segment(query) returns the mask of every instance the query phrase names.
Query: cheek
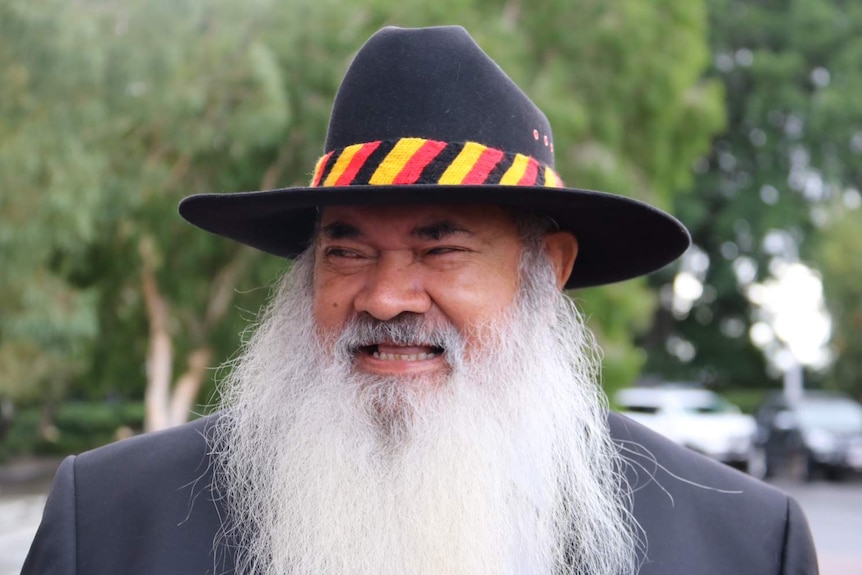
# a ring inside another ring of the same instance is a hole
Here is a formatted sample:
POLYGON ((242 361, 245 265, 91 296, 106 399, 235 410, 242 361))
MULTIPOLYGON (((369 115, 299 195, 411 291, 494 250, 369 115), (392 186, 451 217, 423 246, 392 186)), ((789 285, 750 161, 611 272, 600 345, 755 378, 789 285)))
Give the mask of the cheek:
POLYGON ((349 299, 346 288, 341 289, 331 281, 320 281, 316 278, 313 287, 313 315, 317 328, 325 331, 333 329, 343 324, 349 312, 349 299))
POLYGON ((314 306, 314 316, 318 325, 328 327, 341 323, 340 320, 343 315, 341 309, 345 307, 340 302, 327 300, 316 302, 314 306))
POLYGON ((498 317, 512 305, 518 290, 517 273, 504 272, 508 267, 484 269, 475 274, 455 280, 451 278, 436 285, 434 291, 437 297, 432 296, 436 304, 453 325, 468 336, 478 327, 498 317))

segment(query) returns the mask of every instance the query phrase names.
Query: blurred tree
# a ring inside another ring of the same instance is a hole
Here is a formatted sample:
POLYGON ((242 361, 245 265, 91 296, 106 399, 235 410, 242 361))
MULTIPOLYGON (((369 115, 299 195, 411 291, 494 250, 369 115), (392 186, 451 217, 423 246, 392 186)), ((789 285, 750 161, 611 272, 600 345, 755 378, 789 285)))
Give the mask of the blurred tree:
POLYGON ((278 66, 266 48, 253 40, 255 20, 226 2, 130 3, 110 7, 98 1, 33 7, 27 2, 4 3, 3 25, 11 30, 2 39, 9 44, 6 87, 11 91, 2 114, 3 156, 4 221, 3 249, 9 252, 5 289, 22 296, 3 299, 10 309, 3 317, 1 343, 10 362, 18 362, 17 386, 36 390, 40 375, 21 360, 45 368, 47 381, 67 381, 80 373, 82 380, 108 382, 114 392, 135 392, 122 380, 139 381, 144 356, 149 429, 185 420, 209 365, 215 330, 225 315, 251 251, 219 244, 214 238, 184 237, 191 231, 165 219, 185 192, 238 186, 237 178, 249 178, 245 187, 257 187, 268 164, 258 151, 277 142, 288 119, 278 66), (171 393, 174 368, 185 370, 171 393), (162 257, 180 243, 185 248, 170 259, 162 257), (175 358, 173 341, 181 335, 180 358, 175 358), (221 167, 232 164, 245 168, 226 173, 221 167), (14 352, 30 341, 27 356, 14 352))
POLYGON ((858 400, 862 401, 862 280, 862 259, 857 254, 862 241, 862 210, 859 206, 860 198, 858 192, 849 191, 842 201, 836 202, 829 218, 829 225, 823 228, 823 237, 820 243, 818 260, 823 278, 824 289, 833 324, 833 351, 836 358, 831 370, 829 381, 831 385, 855 396, 858 400))
POLYGON ((0 197, 0 262, 0 401, 9 406, 12 402, 42 398, 44 433, 50 428, 51 414, 75 376, 86 369, 85 350, 98 333, 95 292, 72 285, 63 270, 62 250, 73 254, 97 236, 93 216, 98 210, 97 182, 102 157, 89 149, 89 121, 96 114, 99 99, 92 89, 99 55, 91 30, 61 2, 48 2, 50 16, 28 3, 0 2, 0 197))
POLYGON ((649 353, 648 370, 669 378, 701 381, 712 385, 763 386, 779 376, 748 336, 756 316, 743 288, 768 278, 772 261, 815 257, 816 226, 822 219, 817 205, 849 185, 859 187, 859 122, 861 108, 858 96, 862 74, 862 6, 841 0, 778 0, 751 2, 739 0, 708 0, 710 19, 710 41, 714 55, 710 76, 725 84, 728 129, 714 140, 711 151, 692 165, 697 174, 694 193, 676 195, 674 211, 691 230, 696 247, 683 262, 684 274, 656 276, 663 302, 644 344, 649 353))
POLYGON ((271 269, 265 279, 250 270, 256 253, 197 232, 176 222, 175 207, 179 197, 197 191, 258 188, 273 169, 268 151, 279 143, 290 118, 281 72, 271 50, 257 39, 265 4, 189 0, 181 3, 155 2, 130 2, 108 9, 93 3, 105 42, 102 83, 106 133, 102 142, 107 158, 100 186, 107 208, 100 213, 100 238, 75 270, 82 283, 92 282, 102 294, 102 325, 113 337, 100 339, 93 353, 105 361, 94 362, 92 376, 103 382, 125 377, 141 380, 128 372, 130 365, 139 368, 145 347, 147 429, 158 429, 186 421, 215 358, 214 345, 234 338, 223 333, 226 315, 237 291, 267 283, 274 273, 271 269), (137 357, 114 353, 122 340, 138 352, 137 357))
MULTIPOLYGON (((4 77, 0 91, 0 209, 4 275, 0 285, 0 362, 9 362, 0 389, 29 389, 35 396, 62 380, 58 395, 147 397, 149 429, 185 420, 201 386, 212 380, 208 367, 222 363, 236 347, 245 322, 253 318, 270 285, 286 264, 185 226, 176 216, 176 202, 188 193, 258 189, 305 184, 321 150, 332 99, 352 53, 379 26, 461 22, 547 112, 554 126, 560 172, 571 186, 600 188, 667 205, 688 180, 690 163, 705 150, 722 117, 717 83, 699 80, 707 59, 703 3, 621 1, 611 4, 584 1, 576 9, 560 0, 544 0, 538 5, 484 0, 435 2, 375 0, 356 7, 336 0, 252 1, 239 4, 230 0, 130 1, 122 3, 0 0, 0 55, 4 77)), ((654 302, 643 280, 589 291, 587 308, 606 350, 606 379, 614 385, 631 382, 644 359, 631 345, 632 328, 644 328, 654 302)))

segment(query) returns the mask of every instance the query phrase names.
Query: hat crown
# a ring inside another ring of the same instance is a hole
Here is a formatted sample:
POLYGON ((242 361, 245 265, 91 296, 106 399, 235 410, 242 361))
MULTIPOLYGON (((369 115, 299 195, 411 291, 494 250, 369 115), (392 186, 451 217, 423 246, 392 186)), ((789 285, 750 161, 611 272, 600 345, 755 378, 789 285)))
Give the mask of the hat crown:
POLYGON ((418 29, 384 28, 371 37, 358 52, 345 75, 334 102, 325 147, 327 152, 360 143, 405 138, 421 138, 445 142, 476 142, 505 152, 525 154, 549 166, 554 164, 551 127, 544 114, 459 25, 418 29))
POLYGON ((187 220, 205 229, 279 256, 293 257, 309 247, 320 209, 326 206, 443 203, 497 204, 552 217, 562 231, 572 233, 579 241, 578 259, 566 287, 584 287, 618 281, 653 271, 677 258, 691 243, 686 229, 674 218, 641 202, 619 196, 564 186, 554 171, 552 131, 544 114, 479 47, 462 27, 419 29, 385 28, 370 38, 358 52, 348 70, 334 102, 324 156, 318 160, 310 186, 233 194, 199 194, 183 199, 179 209, 187 220))

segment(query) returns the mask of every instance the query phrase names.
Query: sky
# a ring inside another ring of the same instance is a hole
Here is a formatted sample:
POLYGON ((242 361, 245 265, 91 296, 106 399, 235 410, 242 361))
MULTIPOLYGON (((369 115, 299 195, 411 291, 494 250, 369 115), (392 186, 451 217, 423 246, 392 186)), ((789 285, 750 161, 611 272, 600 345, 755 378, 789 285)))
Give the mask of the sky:
POLYGON ((751 327, 749 334, 754 343, 766 351, 771 362, 783 372, 793 367, 795 362, 804 366, 821 369, 827 365, 830 359, 828 345, 831 332, 831 320, 825 306, 822 283, 819 274, 813 269, 799 262, 774 260, 771 267, 772 277, 761 283, 751 283, 746 289, 747 298, 757 306, 758 320, 751 327))
MULTIPOLYGON (((829 343, 831 331, 831 319, 826 309, 821 279, 817 271, 797 261, 775 256, 770 265, 770 277, 762 282, 754 282, 757 267, 749 257, 741 256, 734 261, 734 267, 740 287, 755 307, 755 315, 747 335, 764 352, 772 367, 783 374, 799 365, 821 370, 830 362, 829 343)), ((680 271, 673 282, 672 311, 678 317, 687 315, 698 300, 708 296, 703 281, 709 266, 709 256, 696 246, 692 246, 683 258, 680 271)), ((719 327, 726 335, 740 337, 745 335, 745 324, 740 320, 727 320, 719 327)), ((672 352, 685 361, 693 359, 697 349, 689 343, 677 342, 672 352)))

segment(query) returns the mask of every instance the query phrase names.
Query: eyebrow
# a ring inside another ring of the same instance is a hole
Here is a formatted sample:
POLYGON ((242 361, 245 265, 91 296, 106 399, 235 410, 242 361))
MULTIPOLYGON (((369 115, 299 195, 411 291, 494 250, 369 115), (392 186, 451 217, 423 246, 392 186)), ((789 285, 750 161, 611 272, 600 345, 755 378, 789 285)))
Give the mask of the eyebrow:
POLYGON ((355 239, 361 237, 362 235, 359 229, 354 226, 338 221, 325 225, 321 230, 322 234, 329 239, 337 240, 342 239, 355 239))
POLYGON ((425 225, 418 226, 411 231, 411 235, 418 238, 426 240, 439 240, 452 235, 459 234, 465 234, 471 236, 475 235, 475 233, 465 228, 458 225, 450 220, 442 220, 425 225))
MULTIPOLYGON (((415 227, 411 230, 410 235, 423 240, 440 240, 451 235, 462 234, 473 236, 475 233, 457 224, 450 220, 442 220, 415 227)), ((350 239, 357 239, 362 237, 363 235, 359 228, 341 221, 335 221, 321 228, 322 235, 331 240, 350 239)))

